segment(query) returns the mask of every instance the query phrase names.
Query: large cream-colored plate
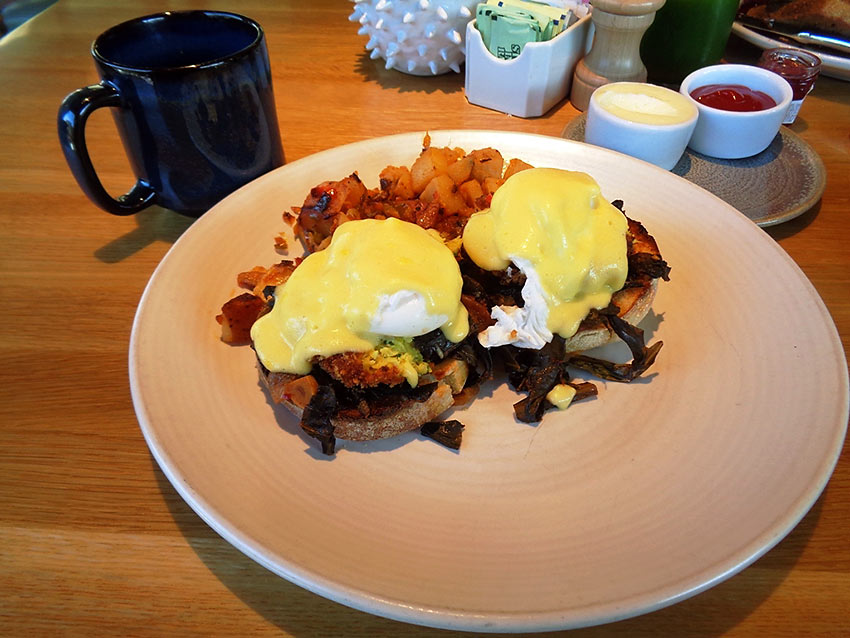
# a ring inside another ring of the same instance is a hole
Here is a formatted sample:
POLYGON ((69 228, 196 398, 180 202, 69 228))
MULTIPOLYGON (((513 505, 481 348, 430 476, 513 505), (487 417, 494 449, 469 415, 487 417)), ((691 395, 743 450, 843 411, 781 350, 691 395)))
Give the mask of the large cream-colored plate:
POLYGON ((819 296, 795 264, 766 234, 727 204, 676 175, 606 150, 555 138, 501 132, 452 131, 432 133, 433 143, 471 149, 491 146, 535 164, 585 170, 599 181, 607 198, 624 198, 628 214, 646 223, 672 268, 672 281, 662 284, 646 331, 666 343, 650 376, 632 385, 602 384, 598 398, 577 404, 533 427, 513 420, 511 405, 517 398, 507 387, 489 388, 472 406, 453 414, 467 425, 459 454, 413 433, 382 443, 342 444, 334 459, 323 457, 287 411, 271 406, 258 382, 250 349, 221 344, 214 318, 223 302, 236 293, 235 273, 278 260, 272 238, 285 228, 281 213, 302 202, 311 186, 355 171, 372 187, 384 165, 410 164, 421 148, 421 132, 370 140, 309 156, 266 175, 219 203, 180 238, 155 271, 139 305, 129 351, 132 394, 143 433, 162 470, 189 505, 224 538, 273 572, 323 596, 375 614, 426 625, 490 631, 534 631, 602 623, 655 610, 695 594, 738 572, 778 542, 805 514, 825 486, 840 452, 848 418, 847 368, 836 330, 819 296))

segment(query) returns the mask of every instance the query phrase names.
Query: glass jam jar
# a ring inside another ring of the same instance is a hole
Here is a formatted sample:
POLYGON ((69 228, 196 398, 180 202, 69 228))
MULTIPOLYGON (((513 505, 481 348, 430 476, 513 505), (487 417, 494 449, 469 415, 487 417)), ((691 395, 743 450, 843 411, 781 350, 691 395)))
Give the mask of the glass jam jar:
POLYGON ((758 62, 759 66, 777 73, 788 81, 792 88, 793 98, 783 123, 789 124, 794 122, 805 97, 812 89, 821 67, 821 61, 819 57, 809 52, 791 48, 772 48, 764 51, 758 62))

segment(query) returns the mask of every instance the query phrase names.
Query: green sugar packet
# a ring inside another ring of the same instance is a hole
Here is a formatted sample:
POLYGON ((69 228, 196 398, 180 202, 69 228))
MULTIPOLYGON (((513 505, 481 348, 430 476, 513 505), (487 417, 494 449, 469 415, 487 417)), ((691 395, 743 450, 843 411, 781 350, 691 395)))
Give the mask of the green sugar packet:
POLYGON ((481 4, 477 6, 476 17, 476 25, 481 33, 484 44, 489 52, 500 59, 509 60, 519 56, 527 42, 542 41, 543 31, 537 18, 528 12, 513 6, 493 6, 481 4))
POLYGON ((519 56, 527 43, 541 41, 542 33, 536 20, 525 21, 512 17, 501 16, 491 25, 490 52, 500 59, 509 60, 519 56))
POLYGON ((486 6, 498 8, 511 7, 519 9, 531 15, 537 19, 543 34, 542 40, 548 40, 554 37, 578 20, 577 16, 569 9, 531 0, 486 0, 486 6))

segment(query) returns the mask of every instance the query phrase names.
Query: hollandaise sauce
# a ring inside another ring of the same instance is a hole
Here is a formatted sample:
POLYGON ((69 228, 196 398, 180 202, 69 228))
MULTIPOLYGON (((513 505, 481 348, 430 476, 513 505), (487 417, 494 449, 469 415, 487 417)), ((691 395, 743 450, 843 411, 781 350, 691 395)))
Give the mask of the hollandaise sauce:
POLYGON ((460 300, 462 281, 458 265, 452 253, 438 237, 416 225, 395 219, 378 220, 368 219, 344 223, 336 230, 328 247, 307 257, 295 270, 287 282, 276 288, 274 308, 252 325, 251 336, 259 359, 269 371, 308 374, 314 356, 326 357, 344 352, 369 352, 388 337, 412 337, 440 327, 448 340, 457 342, 466 337, 469 328, 466 310, 460 300), (380 332, 382 326, 393 326, 390 333, 380 332))
MULTIPOLYGON (((523 290, 524 314, 542 316, 549 331, 568 338, 575 334, 581 322, 590 310, 607 307, 614 292, 623 287, 628 271, 626 238, 627 222, 625 216, 602 196, 599 185, 586 173, 547 168, 536 168, 522 171, 510 177, 494 194, 490 209, 471 216, 465 228, 462 241, 466 252, 477 265, 488 270, 505 270, 511 263, 526 274, 527 282, 523 290), (535 296, 531 281, 543 293, 535 296)), ((533 317, 527 321, 533 324, 537 319, 533 317)))

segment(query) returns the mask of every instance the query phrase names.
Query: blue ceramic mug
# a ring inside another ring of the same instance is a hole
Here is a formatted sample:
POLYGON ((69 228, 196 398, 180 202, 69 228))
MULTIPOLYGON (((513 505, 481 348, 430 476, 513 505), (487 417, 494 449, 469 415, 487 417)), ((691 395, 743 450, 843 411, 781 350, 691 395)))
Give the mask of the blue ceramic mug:
POLYGON ((58 124, 60 141, 68 163, 80 187, 97 206, 116 215, 129 215, 155 204, 195 218, 242 185, 284 163, 275 107, 271 74, 263 30, 254 20, 231 13, 212 11, 164 12, 134 19, 108 29, 94 41, 91 51, 102 82, 75 91, 65 98, 59 111, 58 124), (137 181, 129 191, 116 199, 107 193, 96 173, 86 147, 85 124, 91 112, 102 107, 110 107, 137 181))

